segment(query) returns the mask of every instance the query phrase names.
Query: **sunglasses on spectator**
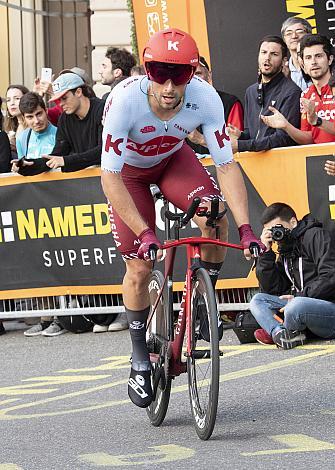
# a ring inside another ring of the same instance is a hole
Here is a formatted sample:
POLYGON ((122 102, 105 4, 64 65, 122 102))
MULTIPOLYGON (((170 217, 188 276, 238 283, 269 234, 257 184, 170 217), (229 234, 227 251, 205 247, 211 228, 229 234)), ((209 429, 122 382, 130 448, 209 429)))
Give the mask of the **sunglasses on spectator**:
POLYGON ((288 38, 292 37, 295 33, 298 37, 299 36, 303 34, 307 32, 306 31, 305 29, 299 29, 292 31, 293 30, 289 30, 285 31, 284 36, 288 38))
POLYGON ((149 75, 149 78, 153 81, 161 85, 171 79, 176 86, 185 84, 191 79, 193 72, 193 66, 186 64, 173 64, 157 62, 149 62, 146 64, 149 75))

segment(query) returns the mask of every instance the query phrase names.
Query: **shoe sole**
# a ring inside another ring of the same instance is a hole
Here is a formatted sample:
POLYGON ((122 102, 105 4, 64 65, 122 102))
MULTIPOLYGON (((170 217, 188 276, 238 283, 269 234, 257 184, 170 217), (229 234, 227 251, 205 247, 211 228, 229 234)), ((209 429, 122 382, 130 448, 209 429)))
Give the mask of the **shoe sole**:
POLYGON ((24 334, 23 332, 24 336, 29 337, 39 336, 43 334, 43 331, 39 331, 41 332, 33 333, 28 333, 24 332, 24 334))
POLYGON ((67 333, 67 331, 62 330, 62 331, 55 333, 46 333, 42 332, 42 335, 48 337, 58 336, 62 334, 67 333))
POLYGON ((256 338, 255 338, 258 343, 266 346, 268 345, 272 345, 276 344, 273 342, 269 343, 271 342, 265 343, 267 342, 262 342, 262 341, 256 338))
POLYGON ((304 345, 306 341, 306 336, 304 335, 300 335, 299 337, 295 337, 294 340, 284 339, 281 345, 274 343, 276 344, 278 348, 286 350, 292 349, 298 346, 304 345))
POLYGON ((121 331, 125 330, 129 328, 128 325, 127 326, 108 329, 109 332, 121 331))

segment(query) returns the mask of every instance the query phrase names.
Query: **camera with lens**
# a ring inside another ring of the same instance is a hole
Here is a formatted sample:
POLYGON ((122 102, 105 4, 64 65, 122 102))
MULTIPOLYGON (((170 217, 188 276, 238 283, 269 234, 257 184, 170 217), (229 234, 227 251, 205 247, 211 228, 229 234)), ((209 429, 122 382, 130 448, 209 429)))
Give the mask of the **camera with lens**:
POLYGON ((270 229, 272 235, 272 239, 275 241, 282 241, 290 237, 291 232, 290 229, 289 229, 285 227, 281 224, 277 224, 270 229))

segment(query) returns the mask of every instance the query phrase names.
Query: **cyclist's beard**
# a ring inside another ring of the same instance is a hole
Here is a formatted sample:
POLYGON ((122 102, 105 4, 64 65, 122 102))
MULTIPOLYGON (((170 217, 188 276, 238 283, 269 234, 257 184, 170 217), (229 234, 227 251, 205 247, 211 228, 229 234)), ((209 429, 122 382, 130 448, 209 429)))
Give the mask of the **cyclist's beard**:
POLYGON ((153 86, 151 89, 151 94, 155 99, 160 108, 164 110, 172 110, 178 107, 182 101, 183 96, 179 96, 179 94, 175 92, 173 93, 158 93, 154 91, 153 86))

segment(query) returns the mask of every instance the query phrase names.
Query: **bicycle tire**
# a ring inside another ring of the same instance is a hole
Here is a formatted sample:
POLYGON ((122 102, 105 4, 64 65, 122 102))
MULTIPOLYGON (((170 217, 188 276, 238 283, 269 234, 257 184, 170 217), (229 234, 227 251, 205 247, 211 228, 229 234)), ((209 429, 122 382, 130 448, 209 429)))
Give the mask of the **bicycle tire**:
MULTIPOLYGON (((151 323, 148 328, 147 333, 147 340, 149 351, 160 355, 160 363, 156 363, 152 362, 152 384, 156 391, 154 400, 146 409, 150 422, 154 426, 160 426, 164 420, 166 415, 169 403, 171 388, 171 377, 166 377, 165 370, 167 369, 161 361, 166 360, 166 353, 168 345, 168 337, 166 296, 164 291, 151 323)), ((157 299, 158 293, 162 286, 164 281, 163 275, 160 271, 156 270, 152 272, 149 284, 149 292, 151 309, 157 299)))
POLYGON ((188 384, 191 407, 195 425, 196 431, 200 439, 205 440, 209 439, 213 431, 215 424, 217 411, 219 391, 219 375, 220 361, 218 327, 218 323, 219 319, 214 290, 209 276, 207 272, 204 268, 199 268, 194 274, 192 281, 191 296, 191 314, 192 318, 191 331, 191 353, 187 358, 188 384), (207 318, 207 325, 205 322, 207 318))

